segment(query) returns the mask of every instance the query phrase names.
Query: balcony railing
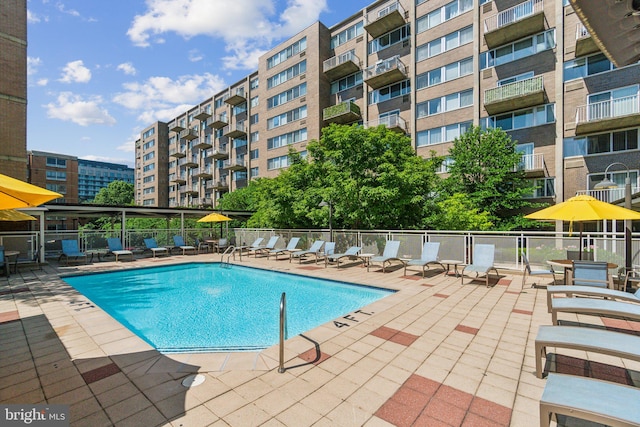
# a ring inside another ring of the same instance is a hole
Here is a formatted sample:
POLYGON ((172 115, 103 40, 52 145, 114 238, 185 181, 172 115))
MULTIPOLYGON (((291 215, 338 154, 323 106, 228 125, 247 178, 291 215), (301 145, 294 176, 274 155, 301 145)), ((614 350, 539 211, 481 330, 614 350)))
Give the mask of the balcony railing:
POLYGON ((334 80, 353 73, 359 70, 360 66, 360 59, 353 51, 349 51, 328 59, 323 62, 323 71, 330 79, 334 80))
MULTIPOLYGON (((601 201, 612 203, 621 200, 625 198, 625 187, 619 187, 619 188, 596 190, 581 190, 576 192, 576 195, 588 195, 593 197, 601 201)), ((640 191, 640 187, 634 186, 632 189, 632 194, 635 194, 640 191)))
POLYGON ((359 120, 361 116, 360 109, 353 101, 343 101, 345 102, 328 107, 323 110, 323 121, 330 121, 343 124, 359 120))
POLYGON ((640 113, 639 95, 631 95, 633 96, 624 97, 580 106, 577 108, 576 121, 577 124, 593 121, 604 120, 633 115, 640 113))
POLYGON ((373 88, 376 89, 386 85, 407 78, 406 66, 400 61, 399 56, 395 56, 386 60, 380 61, 373 65, 368 67, 364 70, 363 77, 367 84, 373 88))
POLYGON ((524 172, 544 170, 545 168, 544 158, 543 154, 527 154, 523 155, 520 163, 516 169, 526 171, 524 172))
POLYGON ((365 20, 365 29, 371 36, 375 38, 396 28, 405 24, 406 22, 405 18, 406 13, 399 1, 395 1, 386 5, 381 8, 367 13, 365 20))
POLYGON ((485 104, 499 102, 508 99, 523 96, 542 91, 544 88, 544 83, 543 76, 537 76, 532 78, 518 81, 511 83, 499 86, 495 88, 485 90, 485 104))
POLYGON ((393 114, 373 120, 366 122, 364 125, 365 128, 371 128, 376 127, 381 125, 387 128, 393 130, 397 130, 406 133, 407 129, 406 121, 401 117, 397 114, 393 114))
POLYGON ((485 32, 490 32, 519 21, 542 11, 543 9, 543 0, 529 0, 508 9, 502 11, 484 20, 485 32))

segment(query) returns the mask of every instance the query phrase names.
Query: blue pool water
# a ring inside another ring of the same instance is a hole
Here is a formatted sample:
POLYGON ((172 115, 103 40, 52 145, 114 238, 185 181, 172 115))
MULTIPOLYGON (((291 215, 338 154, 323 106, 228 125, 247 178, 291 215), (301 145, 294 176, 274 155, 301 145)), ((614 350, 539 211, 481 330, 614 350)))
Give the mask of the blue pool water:
POLYGON ((285 291, 287 302, 287 337, 291 337, 354 311, 394 292, 387 290, 233 265, 227 266, 217 263, 191 263, 187 264, 64 277, 65 281, 155 348, 163 352, 225 351, 261 349, 276 344, 279 338, 279 309, 281 294, 285 291))

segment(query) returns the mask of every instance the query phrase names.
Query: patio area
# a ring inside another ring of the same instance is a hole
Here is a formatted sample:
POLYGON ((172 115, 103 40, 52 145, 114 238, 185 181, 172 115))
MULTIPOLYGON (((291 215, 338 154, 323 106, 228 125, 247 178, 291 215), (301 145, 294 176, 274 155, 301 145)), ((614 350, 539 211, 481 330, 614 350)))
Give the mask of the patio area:
MULTIPOLYGON (((523 289, 521 272, 499 269, 500 278, 492 278, 489 289, 482 279, 460 285, 460 279, 432 267, 423 279, 420 271, 408 271, 405 277, 402 268, 372 268, 369 273, 357 262, 340 268, 247 256, 232 263, 394 289, 399 292, 285 342, 285 373, 278 373, 278 345, 259 352, 162 355, 59 279, 61 274, 131 268, 197 261, 220 262, 220 255, 206 254, 155 258, 138 258, 132 262, 103 261, 84 265, 44 265, 42 269, 23 268, 8 278, 0 277, 0 404, 70 404, 71 425, 76 426, 361 426, 530 426, 539 424, 539 402, 546 380, 535 377, 534 342, 539 325, 551 325, 551 315, 547 312, 546 289, 530 287, 539 278, 530 278, 523 289), (184 387, 181 382, 192 373, 201 373, 206 381, 195 387, 184 387)), ((575 373, 640 386, 640 363, 598 354, 575 351, 550 349, 547 366, 550 372, 575 373)), ((608 327, 640 331, 640 324, 585 316, 562 315, 563 323, 582 322, 608 327)))

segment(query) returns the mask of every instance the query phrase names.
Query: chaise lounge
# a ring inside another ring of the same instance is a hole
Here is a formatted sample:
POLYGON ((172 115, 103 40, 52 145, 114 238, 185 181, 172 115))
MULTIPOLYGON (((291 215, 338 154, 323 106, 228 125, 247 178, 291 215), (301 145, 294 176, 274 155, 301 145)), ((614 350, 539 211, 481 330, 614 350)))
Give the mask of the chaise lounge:
POLYGON ((157 254, 164 254, 169 255, 169 250, 165 247, 159 247, 156 242, 155 238, 147 238, 143 240, 147 249, 152 251, 152 254, 155 259, 156 255, 157 254))
POLYGON ((473 263, 465 266, 461 273, 461 284, 464 284, 464 275, 465 271, 470 272, 476 272, 476 279, 480 273, 485 274, 486 287, 489 287, 489 271, 494 270, 497 276, 499 274, 494 265, 495 245, 491 244, 475 244, 473 251, 473 263))
POLYGON ((300 239, 299 237, 292 237, 288 244, 286 248, 274 249, 267 251, 267 260, 271 255, 275 255, 276 259, 278 259, 278 255, 282 254, 289 255, 297 251, 296 248, 300 239))
POLYGON ((640 321, 640 304, 592 298, 552 298, 551 305, 552 325, 558 325, 558 313, 566 313, 581 314, 622 319, 640 321))
POLYGON ((317 264, 318 259, 320 252, 322 248, 325 243, 323 240, 316 240, 309 249, 300 251, 292 252, 290 254, 289 263, 294 258, 298 258, 300 264, 302 261, 302 259, 312 255, 314 256, 317 264))
POLYGON ((87 257, 86 253, 80 251, 77 240, 62 240, 62 253, 57 261, 59 261, 63 258, 65 258, 67 266, 71 257, 77 260, 84 258, 85 265, 87 261, 87 257))
POLYGON ((418 266, 422 268, 422 276, 424 279, 426 270, 429 264, 436 264, 440 266, 444 270, 445 270, 444 266, 438 261, 438 257, 440 242, 425 242, 422 249, 421 259, 412 259, 405 263, 404 272, 405 277, 406 275, 408 265, 409 266, 418 266))
POLYGON ((385 268, 387 263, 391 264, 393 261, 397 261, 404 265, 405 263, 398 256, 400 241, 395 241, 391 240, 386 242, 384 250, 382 256, 374 256, 369 259, 367 263, 367 270, 368 272, 372 263, 381 263, 383 273, 385 273, 385 268))
POLYGON ((107 238, 107 244, 110 251, 106 255, 111 254, 115 256, 115 261, 117 262, 119 257, 125 255, 131 256, 131 260, 135 259, 132 251, 123 249, 122 243, 119 238, 107 238))
POLYGON ((350 259, 357 259, 361 248, 357 246, 353 246, 349 248, 343 253, 333 254, 327 254, 325 258, 325 269, 329 263, 335 262, 338 269, 340 266, 340 260, 345 258, 350 259))

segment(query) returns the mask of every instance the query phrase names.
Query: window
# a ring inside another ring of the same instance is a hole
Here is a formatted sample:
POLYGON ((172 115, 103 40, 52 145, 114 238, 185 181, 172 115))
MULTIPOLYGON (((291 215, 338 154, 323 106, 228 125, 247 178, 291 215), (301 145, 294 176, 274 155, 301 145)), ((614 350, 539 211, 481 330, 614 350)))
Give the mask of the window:
POLYGON ((485 129, 490 128, 501 128, 505 131, 543 125, 555 122, 555 104, 549 104, 541 106, 500 115, 481 118, 480 123, 481 127, 485 129))
POLYGON ((250 178, 255 178, 259 176, 259 168, 257 167, 252 167, 250 170, 250 178))
POLYGON ((252 132, 250 135, 250 142, 253 143, 259 141, 259 132, 255 131, 257 132, 252 132))
POLYGON ((66 168, 66 159, 57 158, 53 157, 47 157, 46 160, 46 166, 51 167, 66 168))
POLYGON ((147 142, 143 145, 143 150, 145 150, 145 151, 155 146, 155 140, 152 140, 147 142))
POLYGON ((291 122, 302 119, 307 117, 307 109, 306 105, 271 118, 267 120, 267 129, 271 129, 279 127, 291 122))
POLYGON ((267 108, 272 108, 290 101, 296 98, 306 95, 306 83, 305 83, 273 96, 275 97, 268 98, 267 103, 267 108))
POLYGON ((307 128, 302 129, 298 130, 285 134, 274 137, 267 140, 267 148, 272 149, 277 148, 296 143, 303 141, 307 139, 307 128))
POLYGON ((233 115, 237 115, 246 112, 247 106, 246 102, 244 102, 240 104, 233 107, 233 115))
POLYGON ((141 139, 146 139, 154 135, 155 133, 155 128, 150 128, 152 129, 149 129, 143 133, 143 138, 141 139))
POLYGON ((267 160, 267 168, 268 170, 272 170, 287 167, 289 164, 289 158, 288 154, 283 156, 275 157, 276 158, 271 158, 267 160))
POLYGON ((257 89, 259 86, 259 79, 257 78, 250 80, 250 89, 257 89))
POLYGON ((444 66, 418 75, 416 79, 417 89, 421 89, 456 79, 473 73, 473 58, 470 57, 444 66))
POLYGON ((46 178, 47 180, 51 180, 66 181, 66 172, 58 171, 51 171, 47 170, 46 173, 46 178))
POLYGON ((551 29, 544 32, 516 42, 480 54, 480 69, 484 69, 500 65, 526 57, 550 49, 555 48, 555 29, 551 29))
POLYGON ((450 142, 466 132, 472 126, 472 122, 464 122, 425 130, 417 133, 417 147, 436 144, 444 142, 450 142))
POLYGON ((143 189, 143 194, 151 194, 155 192, 155 187, 148 187, 143 189))
POLYGON ((533 193, 528 197, 534 198, 555 197, 555 178, 542 178, 540 179, 534 179, 533 182, 534 188, 533 193))
POLYGON ((449 51, 458 47, 473 42, 473 27, 470 26, 446 35, 441 38, 435 39, 427 43, 420 46, 416 49, 416 61, 420 61, 440 54, 449 51))
POLYGON ((581 156, 614 152, 618 152, 638 149, 638 128, 621 131, 591 135, 583 137, 564 138, 564 157, 581 156))
POLYGON ((534 75, 533 71, 525 73, 515 76, 514 76, 500 80, 497 82, 497 86, 500 86, 512 83, 519 81, 526 80, 534 77, 534 75))
POLYGON ((259 105, 259 97, 257 96, 252 98, 251 97, 250 103, 251 107, 255 107, 259 105))
POLYGON ((638 113, 638 85, 633 85, 609 91, 588 95, 587 120, 596 120, 606 118, 610 118, 638 113))
POLYGON ((151 171, 155 169, 155 163, 150 163, 152 164, 146 165, 143 168, 143 172, 147 172, 151 171))
POLYGON ((225 97, 221 97, 223 98, 216 99, 214 102, 214 108, 217 109, 223 106, 224 105, 225 97))
POLYGON ((454 93, 437 98, 418 104, 416 108, 416 113, 418 118, 424 117, 444 112, 452 111, 458 109, 470 106, 473 104, 473 90, 471 89, 465 91, 454 93))
POLYGON ((356 37, 363 34, 364 28, 363 29, 364 23, 361 21, 334 35, 331 39, 331 49, 333 49, 338 46, 339 46, 356 37))
POLYGON ((605 55, 601 53, 590 56, 581 58, 578 58, 564 63, 564 81, 567 81, 579 78, 583 78, 592 75, 613 70, 615 69, 615 65, 607 59, 605 55))
MULTIPOLYGON (((451 19, 452 19, 467 11, 471 10, 473 7, 473 0, 456 0, 439 8, 428 13, 428 14, 418 18, 416 22, 417 28, 417 33, 423 32, 451 19)), ((418 0, 417 4, 419 4, 427 0, 418 0)))
POLYGON ((358 70, 358 72, 340 79, 331 83, 331 89, 330 87, 331 94, 335 94, 341 91, 343 91, 362 84, 362 72, 358 70))
POLYGON ((154 182, 155 180, 155 175, 151 175, 143 178, 143 183, 147 183, 154 182))
POLYGON ((297 76, 306 72, 306 60, 301 61, 303 62, 298 63, 291 67, 267 79, 267 85, 269 89, 279 85, 297 76))
POLYGON ((397 97, 410 93, 410 80, 405 80, 405 81, 381 88, 375 91, 369 92, 369 104, 374 104, 382 102, 397 97))
MULTIPOLYGON (((607 173, 607 177, 617 185, 617 189, 612 189, 612 193, 615 194, 612 199, 620 199, 624 198, 624 189, 627 176, 627 171, 611 171, 607 173)), ((595 185, 603 181, 605 177, 603 173, 588 174, 588 189, 594 189, 595 185)), ((638 178, 638 171, 636 170, 629 171, 629 176, 632 188, 637 188, 638 178)))
POLYGON ((253 149, 255 150, 251 150, 249 154, 250 154, 250 160, 253 160, 258 159, 259 155, 259 149, 253 149))
POLYGON ((66 194, 67 187, 66 184, 53 184, 47 183, 45 188, 48 190, 60 193, 61 194, 66 194))
POLYGON ((267 69, 270 69, 275 66, 285 61, 294 55, 303 51, 306 50, 306 36, 300 40, 294 43, 271 57, 267 59, 267 69))
POLYGON ((385 34, 371 41, 368 46, 369 54, 373 54, 389 47, 393 45, 409 39, 410 35, 410 25, 408 24, 402 27, 385 34))
POLYGON ((250 124, 252 125, 258 123, 259 119, 259 114, 257 113, 250 116, 250 124))
POLYGON ((155 157, 155 152, 151 152, 146 154, 143 156, 143 162, 149 161, 155 157))

